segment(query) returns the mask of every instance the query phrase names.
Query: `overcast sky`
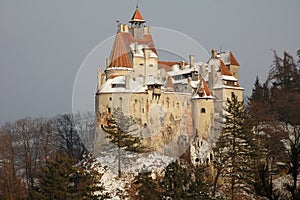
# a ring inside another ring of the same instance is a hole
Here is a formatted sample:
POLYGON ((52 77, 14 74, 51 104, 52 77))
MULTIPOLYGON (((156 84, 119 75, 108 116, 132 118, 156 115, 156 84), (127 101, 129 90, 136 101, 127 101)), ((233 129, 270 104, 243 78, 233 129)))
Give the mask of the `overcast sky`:
MULTIPOLYGON (((99 44, 116 33, 117 27, 116 20, 126 23, 131 17, 135 9, 136 0, 28 0, 24 1, 10 0, 0 0, 0 124, 27 116, 39 116, 50 117, 57 114, 72 112, 72 93, 76 75, 82 63, 88 54, 99 44)), ((240 83, 245 89, 245 94, 249 95, 257 75, 264 81, 273 59, 272 49, 277 51, 281 56, 283 51, 287 51, 296 57, 296 50, 300 48, 300 0, 253 0, 249 1, 235 0, 218 1, 206 0, 190 0, 186 1, 172 0, 139 0, 140 10, 148 26, 167 28, 181 32, 194 39, 208 51, 213 48, 232 51, 240 64, 240 83)), ((94 99, 95 88, 89 90, 90 95, 88 99, 94 99)), ((93 79, 96 88, 96 70, 93 79)), ((196 55, 200 52, 190 52, 196 55)))

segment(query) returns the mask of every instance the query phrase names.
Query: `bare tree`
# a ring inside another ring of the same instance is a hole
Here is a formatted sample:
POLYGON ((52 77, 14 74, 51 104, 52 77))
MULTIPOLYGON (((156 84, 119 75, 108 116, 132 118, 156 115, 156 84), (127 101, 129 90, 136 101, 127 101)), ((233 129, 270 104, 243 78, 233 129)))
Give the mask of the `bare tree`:
POLYGON ((7 199, 12 200, 17 198, 18 197, 24 197, 25 195, 25 187, 22 183, 20 178, 16 176, 15 155, 13 144, 13 137, 14 136, 9 133, 8 133, 3 129, 1 130, 0 131, 0 177, 2 177, 0 180, 0 199, 7 199))
POLYGON ((56 143, 58 150, 79 161, 83 158, 83 156, 86 151, 85 147, 80 138, 78 134, 78 131, 76 127, 76 119, 73 114, 65 114, 61 115, 58 115, 52 119, 51 120, 52 127, 57 137, 57 143, 56 143))

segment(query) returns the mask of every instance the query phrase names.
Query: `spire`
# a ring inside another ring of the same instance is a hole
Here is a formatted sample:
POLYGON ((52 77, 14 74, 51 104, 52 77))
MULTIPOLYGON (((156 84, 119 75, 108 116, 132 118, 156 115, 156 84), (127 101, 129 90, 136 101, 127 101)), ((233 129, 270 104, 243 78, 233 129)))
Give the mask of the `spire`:
POLYGON ((137 3, 135 13, 133 15, 130 21, 128 22, 130 23, 134 23, 141 24, 146 22, 142 16, 138 8, 138 4, 137 3))

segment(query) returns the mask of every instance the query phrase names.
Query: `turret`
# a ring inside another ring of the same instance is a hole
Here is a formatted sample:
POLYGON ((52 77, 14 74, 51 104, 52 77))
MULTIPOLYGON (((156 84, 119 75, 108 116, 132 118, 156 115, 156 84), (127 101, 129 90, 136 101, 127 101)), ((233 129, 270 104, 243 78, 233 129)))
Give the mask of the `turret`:
POLYGON ((206 152, 199 152, 203 150, 203 145, 208 142, 211 137, 211 132, 213 120, 214 110, 214 98, 211 93, 205 80, 202 78, 199 83, 198 87, 195 93, 192 98, 192 112, 193 126, 195 137, 194 141, 191 147, 191 159, 194 164, 198 164, 199 161, 203 163, 206 159, 206 152))

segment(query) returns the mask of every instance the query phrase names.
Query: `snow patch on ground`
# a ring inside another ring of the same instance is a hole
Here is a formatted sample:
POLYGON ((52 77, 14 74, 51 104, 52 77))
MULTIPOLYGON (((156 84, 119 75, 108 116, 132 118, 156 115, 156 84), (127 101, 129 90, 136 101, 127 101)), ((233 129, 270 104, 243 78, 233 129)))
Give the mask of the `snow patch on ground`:
POLYGON ((163 155, 157 152, 149 153, 134 153, 126 151, 121 151, 121 178, 118 177, 118 148, 113 148, 113 149, 102 152, 100 156, 96 158, 97 162, 100 166, 99 171, 102 175, 101 181, 106 191, 110 193, 112 199, 129 199, 128 188, 131 188, 131 184, 135 176, 137 176, 139 172, 152 172, 151 176, 154 178, 158 175, 163 175, 163 171, 167 165, 171 162, 175 160, 175 158, 169 156, 163 155))

